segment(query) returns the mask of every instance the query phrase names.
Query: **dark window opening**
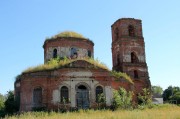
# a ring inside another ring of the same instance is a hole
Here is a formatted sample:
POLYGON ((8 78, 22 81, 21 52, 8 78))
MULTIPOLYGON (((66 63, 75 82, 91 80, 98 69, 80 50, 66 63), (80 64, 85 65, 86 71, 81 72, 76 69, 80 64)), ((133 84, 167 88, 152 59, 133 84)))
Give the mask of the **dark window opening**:
POLYGON ((119 66, 120 62, 120 55, 117 55, 117 63, 119 66))
POLYGON ((54 49, 53 52, 53 58, 57 58, 57 49, 54 49))
POLYGON ((128 28, 129 34, 129 36, 135 36, 135 33, 134 28, 131 24, 128 28))
POLYGON ((138 73, 138 71, 136 70, 134 70, 134 78, 139 78, 138 73))
POLYGON ((135 63, 139 62, 138 58, 134 52, 132 52, 131 55, 131 63, 135 63))
POLYGON ((66 103, 67 103, 69 98, 68 89, 66 86, 63 86, 61 89, 61 102, 66 103))
POLYGON ((101 86, 97 86, 96 89, 96 102, 98 102, 98 96, 103 93, 103 88, 101 86))
POLYGON ((74 59, 78 57, 77 49, 75 48, 71 48, 71 58, 74 59))
POLYGON ((39 88, 35 88, 33 92, 33 101, 35 105, 36 106, 40 106, 42 103, 42 88, 40 86, 39 88))
POLYGON ((91 57, 91 52, 92 51, 88 50, 88 57, 91 57))
POLYGON ((80 85, 78 88, 79 89, 84 90, 88 89, 83 85, 80 85))

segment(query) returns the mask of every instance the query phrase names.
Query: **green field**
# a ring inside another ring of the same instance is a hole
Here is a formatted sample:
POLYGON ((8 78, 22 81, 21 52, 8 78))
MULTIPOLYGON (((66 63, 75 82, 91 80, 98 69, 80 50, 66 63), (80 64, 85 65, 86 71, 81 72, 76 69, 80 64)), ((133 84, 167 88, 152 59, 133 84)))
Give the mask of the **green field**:
POLYGON ((118 110, 114 111, 106 110, 96 110, 98 111, 90 110, 85 110, 87 111, 81 110, 77 112, 58 113, 54 112, 29 112, 22 114, 18 116, 7 116, 4 118, 11 119, 180 119, 180 108, 179 106, 171 105, 159 105, 161 106, 156 106, 151 109, 136 109, 131 111, 129 110, 118 110))

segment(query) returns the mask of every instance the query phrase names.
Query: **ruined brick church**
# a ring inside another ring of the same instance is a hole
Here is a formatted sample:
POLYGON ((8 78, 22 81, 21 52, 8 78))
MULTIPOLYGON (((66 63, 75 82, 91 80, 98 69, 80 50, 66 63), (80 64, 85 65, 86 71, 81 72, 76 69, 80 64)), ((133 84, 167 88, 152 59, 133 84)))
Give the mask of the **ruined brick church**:
POLYGON ((137 94, 141 92, 143 88, 150 88, 151 84, 150 83, 147 64, 146 65, 145 49, 145 45, 142 30, 142 25, 141 20, 132 18, 122 18, 114 22, 111 27, 112 33, 112 54, 113 70, 123 72, 130 76, 132 82, 129 81, 122 77, 118 78, 112 75, 111 71, 85 59, 88 57, 94 57, 94 43, 90 40, 86 38, 82 37, 77 37, 79 34, 76 33, 77 36, 74 36, 69 33, 64 32, 64 36, 59 35, 59 34, 54 37, 45 40, 43 47, 44 49, 44 65, 42 65, 43 69, 36 67, 28 71, 24 71, 14 83, 15 89, 15 96, 20 98, 20 111, 29 111, 37 107, 43 107, 49 110, 57 110, 61 105, 63 101, 68 108, 77 108, 82 109, 93 108, 97 106, 97 96, 103 93, 105 97, 107 106, 111 106, 113 98, 113 90, 122 87, 129 91, 134 91, 134 100, 137 101, 137 94), (52 59, 57 57, 61 58, 66 57, 72 61, 66 63, 61 66, 50 68, 45 67, 48 62, 52 59))

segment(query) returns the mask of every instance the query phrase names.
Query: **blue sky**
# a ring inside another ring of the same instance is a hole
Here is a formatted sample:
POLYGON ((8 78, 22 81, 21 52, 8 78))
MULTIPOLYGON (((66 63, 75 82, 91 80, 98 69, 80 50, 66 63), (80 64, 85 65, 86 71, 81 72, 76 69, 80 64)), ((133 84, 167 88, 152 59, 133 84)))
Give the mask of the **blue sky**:
POLYGON ((43 50, 42 46, 46 37, 50 37, 62 31, 71 30, 82 34, 92 40, 95 44, 94 48, 95 52, 95 57, 106 64, 110 69, 112 66, 111 41, 111 26, 118 18, 136 18, 142 20, 143 32, 146 47, 146 61, 147 61, 150 78, 152 85, 159 85, 165 89, 170 85, 175 86, 180 86, 180 77, 179 73, 180 69, 180 28, 180 1, 176 0, 151 0, 147 1, 137 0, 84 0, 51 0, 47 1, 41 0, 29 0, 25 1, 19 0, 9 1, 5 0, 1 0, 0 3, 0 56, 0 93, 4 94, 9 90, 13 90, 15 77, 28 67, 43 64, 43 50))

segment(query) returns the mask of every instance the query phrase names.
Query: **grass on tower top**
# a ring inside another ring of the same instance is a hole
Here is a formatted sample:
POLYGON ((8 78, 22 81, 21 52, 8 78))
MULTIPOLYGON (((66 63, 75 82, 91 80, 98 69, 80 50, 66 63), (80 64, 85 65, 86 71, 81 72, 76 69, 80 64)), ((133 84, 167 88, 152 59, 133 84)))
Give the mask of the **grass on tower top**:
POLYGON ((46 40, 57 39, 55 38, 62 37, 68 37, 66 38, 70 37, 75 38, 86 39, 90 40, 89 39, 83 36, 83 35, 73 31, 63 31, 65 32, 61 32, 51 37, 47 37, 46 40))

